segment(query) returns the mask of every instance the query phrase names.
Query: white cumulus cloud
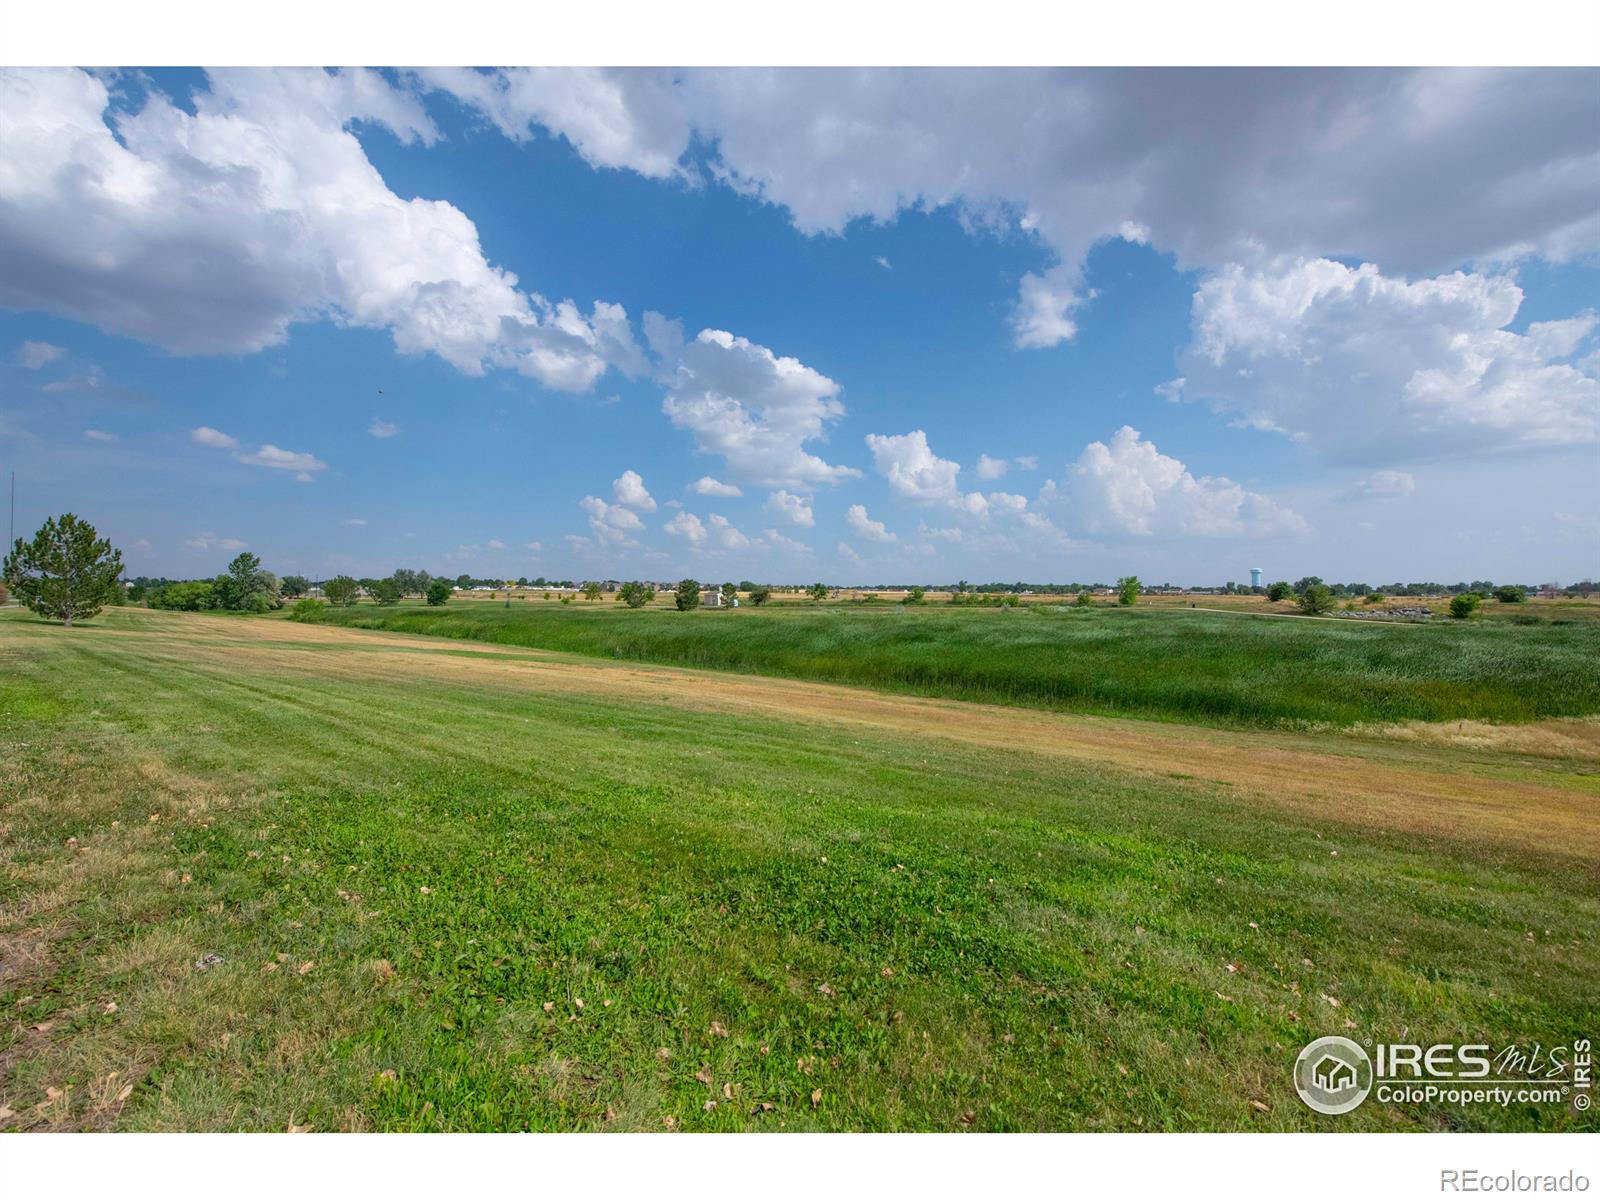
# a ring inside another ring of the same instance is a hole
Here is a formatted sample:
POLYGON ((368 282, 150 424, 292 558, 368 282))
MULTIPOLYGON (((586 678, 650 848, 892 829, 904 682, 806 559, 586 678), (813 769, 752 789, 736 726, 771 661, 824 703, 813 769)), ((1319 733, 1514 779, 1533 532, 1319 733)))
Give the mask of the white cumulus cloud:
POLYGON ((707 519, 709 531, 719 549, 726 550, 742 550, 751 548, 751 540, 724 517, 717 514, 710 514, 707 519))
POLYGON ((191 432, 191 441, 198 444, 216 448, 229 449, 236 449, 239 444, 237 439, 218 430, 207 426, 196 427, 191 432))
POLYGON ((597 301, 588 313, 519 288, 516 276, 486 261, 474 222, 449 202, 396 196, 367 157, 351 126, 359 122, 384 127, 403 143, 432 142, 439 136, 417 96, 369 70, 213 70, 182 108, 151 86, 137 106, 113 105, 104 78, 70 69, 0 71, 0 305, 53 312, 184 354, 253 352, 283 342, 292 323, 322 319, 389 332, 402 354, 433 353, 468 374, 494 366, 516 369, 555 389, 584 391, 612 364, 629 373, 645 368, 621 307, 597 301))
POLYGON ((763 535, 770 545, 781 552, 796 554, 812 554, 811 548, 795 539, 791 538, 772 528, 763 529, 763 535))
POLYGON ((768 511, 780 515, 791 524, 806 527, 814 527, 814 513, 811 503, 804 497, 780 489, 771 493, 763 507, 768 511))
POLYGON ((1096 441, 1087 446, 1069 471, 1066 491, 1073 519, 1091 532, 1126 534, 1142 537, 1184 535, 1205 537, 1302 532, 1307 527, 1300 516, 1266 497, 1246 490, 1226 477, 1195 477, 1181 461, 1162 454, 1131 427, 1123 426, 1108 443, 1096 441))
POLYGON ((588 523, 597 541, 603 545, 613 544, 628 545, 634 544, 631 534, 643 530, 644 526, 637 514, 630 509, 619 504, 610 504, 592 495, 583 497, 578 506, 588 514, 588 523))
POLYGON ((870 518, 864 505, 856 504, 848 508, 846 520, 847 524, 854 533, 866 540, 883 543, 893 542, 897 540, 896 535, 888 531, 884 523, 870 518))
POLYGON ((991 481, 1003 477, 1008 471, 1011 465, 1008 460, 1001 458, 994 458, 986 454, 980 454, 975 469, 976 475, 980 481, 991 481))
POLYGON ((1600 382, 1591 364, 1571 360, 1591 337, 1599 319, 1592 311, 1567 320, 1532 324, 1524 335, 1507 329, 1522 303, 1522 289, 1509 277, 1460 272, 1413 281, 1385 276, 1371 263, 1354 268, 1326 259, 1296 259, 1257 270, 1229 266, 1203 282, 1194 299, 1192 343, 1184 356, 1183 393, 1256 428, 1279 431, 1314 447, 1333 461, 1369 464, 1538 447, 1587 444, 1600 440, 1600 382))
POLYGON ((734 485, 722 482, 706 474, 691 484, 689 489, 699 495, 726 498, 735 498, 743 495, 742 490, 734 485))
POLYGON ((310 453, 285 450, 267 442, 253 452, 234 455, 241 463, 274 469, 295 471, 304 474, 326 470, 327 464, 310 453))
POLYGON ((646 488, 641 476, 631 469, 624 471, 622 475, 613 482, 614 497, 616 504, 639 511, 652 512, 656 510, 656 502, 646 488))
POLYGON ((693 137, 706 147, 712 180, 783 209, 802 233, 839 233, 860 217, 887 224, 903 211, 952 207, 971 228, 1017 227, 1036 239, 1053 264, 1024 276, 1012 320, 1017 345, 1042 348, 1074 335, 1083 260, 1096 243, 1116 237, 1175 253, 1180 269, 1209 269, 1267 254, 1350 256, 1413 272, 1531 254, 1562 261, 1600 249, 1600 156, 1594 134, 1594 76, 1588 71, 1430 69, 1316 70, 1185 69, 1019 70, 831 69, 706 69, 660 71, 510 71, 483 78, 431 77, 518 138, 533 121, 572 141, 591 162, 657 177, 678 172, 693 137))
POLYGON ((668 534, 685 538, 692 546, 698 546, 704 543, 708 536, 705 526, 696 515, 686 512, 680 512, 666 522, 663 527, 668 534))
POLYGON ((829 425, 844 414, 836 383, 793 358, 776 356, 769 349, 724 331, 706 329, 681 350, 662 409, 676 426, 691 431, 701 452, 722 456, 735 479, 762 486, 808 489, 860 475, 855 469, 832 465, 804 449, 806 443, 823 438, 829 425))
POLYGON ((16 354, 16 361, 25 368, 31 370, 37 370, 62 357, 65 353, 64 348, 45 342, 28 340, 21 343, 16 354))

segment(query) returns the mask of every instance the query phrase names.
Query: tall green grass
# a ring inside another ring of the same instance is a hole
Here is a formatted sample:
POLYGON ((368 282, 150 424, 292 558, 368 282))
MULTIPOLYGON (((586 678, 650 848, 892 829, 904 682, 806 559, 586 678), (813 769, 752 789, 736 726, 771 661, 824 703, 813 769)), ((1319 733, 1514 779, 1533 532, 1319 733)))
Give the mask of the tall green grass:
POLYGON ((828 607, 683 613, 597 604, 566 607, 354 608, 328 611, 324 619, 348 626, 433 635, 647 662, 838 682, 930 695, 1060 709, 1237 725, 1292 725, 1466 719, 1514 722, 1600 712, 1600 624, 1524 627, 1502 622, 1392 627, 1274 619, 1173 610, 1042 609, 965 611, 828 607))

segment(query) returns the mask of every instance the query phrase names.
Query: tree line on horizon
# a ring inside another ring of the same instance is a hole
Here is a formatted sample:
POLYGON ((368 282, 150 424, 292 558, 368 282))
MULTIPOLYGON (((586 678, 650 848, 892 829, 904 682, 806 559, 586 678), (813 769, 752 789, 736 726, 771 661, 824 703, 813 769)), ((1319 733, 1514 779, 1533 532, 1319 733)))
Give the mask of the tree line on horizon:
MULTIPOLYGON (((455 590, 482 587, 508 590, 520 587, 561 589, 568 604, 577 590, 591 603, 607 590, 630 607, 643 607, 656 599, 657 585, 642 580, 615 583, 532 580, 481 580, 463 573, 452 581, 420 569, 401 568, 380 579, 339 575, 317 582, 297 573, 280 577, 264 567, 258 555, 242 550, 219 576, 183 581, 142 576, 124 580, 121 554, 87 522, 68 512, 47 520, 31 540, 17 539, 0 567, 0 603, 12 592, 30 609, 68 624, 94 616, 107 604, 140 603, 159 609, 263 613, 282 608, 287 600, 298 599, 297 615, 307 616, 324 602, 308 596, 319 589, 328 604, 353 605, 363 594, 384 606, 414 595, 435 606, 446 604, 455 590)), ((1524 601, 1531 587, 1480 580, 1449 585, 1431 582, 1374 586, 1363 583, 1326 583, 1318 576, 1306 576, 1292 584, 1284 580, 1262 587, 1246 587, 1230 582, 1216 592, 1263 595, 1272 604, 1292 599, 1306 616, 1331 611, 1337 600, 1353 597, 1373 603, 1386 597, 1451 596, 1450 615, 1466 619, 1485 598, 1512 605, 1524 601)), ((970 584, 965 579, 946 587, 953 603, 1015 602, 1017 593, 1076 594, 1079 606, 1090 604, 1091 593, 1114 592, 1120 604, 1132 605, 1141 593, 1176 592, 1172 584, 1146 585, 1130 574, 1114 584, 970 584)), ((746 580, 713 586, 730 603, 743 594, 755 605, 764 605, 777 590, 800 591, 819 602, 833 591, 826 583, 783 587, 746 580)), ((674 606, 682 612, 701 606, 704 586, 689 576, 672 588, 674 606)), ((904 603, 923 604, 927 588, 915 584, 892 589, 905 591, 904 603)), ((1587 579, 1563 589, 1565 594, 1589 598, 1598 588, 1587 579)))

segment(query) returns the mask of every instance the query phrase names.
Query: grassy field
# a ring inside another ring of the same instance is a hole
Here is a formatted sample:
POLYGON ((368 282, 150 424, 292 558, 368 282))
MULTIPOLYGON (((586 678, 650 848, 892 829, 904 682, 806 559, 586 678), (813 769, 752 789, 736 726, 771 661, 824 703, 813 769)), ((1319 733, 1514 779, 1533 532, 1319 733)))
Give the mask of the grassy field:
POLYGON ((1600 713, 1600 621, 1526 627, 1502 621, 1393 626, 1259 617, 1168 608, 1044 607, 969 610, 832 605, 713 612, 631 611, 611 601, 557 605, 360 606, 327 610, 325 619, 348 626, 425 634, 639 661, 848 683, 919 694, 1068 710, 1236 725, 1287 726, 1475 719, 1512 722, 1600 713))
MULTIPOLYGON (((41 1129, 1263 1129, 1594 1128, 1569 1109, 1366 1105, 1345 1117, 1320 1117, 1299 1104, 1288 1079, 1295 1053, 1314 1035, 1556 1044, 1593 1031, 1600 985, 1594 725, 1547 722, 1501 744, 1182 727, 983 706, 260 619, 116 610, 68 632, 11 611, 0 622, 0 1127, 41 1129)), ((1022 616, 1006 631, 1069 630, 1089 645, 1147 628, 1116 615, 1085 624, 1022 616)), ((603 638, 629 626, 595 614, 581 623, 603 638)))

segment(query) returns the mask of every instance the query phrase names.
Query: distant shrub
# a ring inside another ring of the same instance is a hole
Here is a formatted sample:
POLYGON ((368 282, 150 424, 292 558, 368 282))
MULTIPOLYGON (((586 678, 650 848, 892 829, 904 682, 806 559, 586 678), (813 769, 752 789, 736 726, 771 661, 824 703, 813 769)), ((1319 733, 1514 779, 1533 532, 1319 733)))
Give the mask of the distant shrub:
POLYGON ((758 606, 765 604, 770 600, 772 593, 771 587, 766 585, 758 585, 749 589, 749 598, 752 604, 758 606))
POLYGON ((626 603, 629 608, 642 608, 654 600, 656 594, 655 589, 639 581, 631 581, 622 585, 617 594, 617 598, 626 603))
POLYGON ((1364 599, 1364 603, 1369 605, 1382 604, 1385 598, 1383 594, 1378 592, 1369 592, 1364 599))
POLYGON ((827 586, 821 582, 817 582, 808 589, 809 596, 815 601, 820 602, 827 599, 828 591, 827 586))
POLYGON ((691 578, 685 578, 679 582, 674 592, 674 600, 676 607, 679 611, 688 611, 700 606, 701 600, 701 588, 699 582, 691 578))
POLYGON ((1275 603, 1291 598, 1293 590, 1286 581, 1281 581, 1271 584, 1267 589, 1266 595, 1269 601, 1275 603))
POLYGON ((150 608, 179 611, 206 611, 218 607, 214 584, 208 580, 170 583, 149 593, 148 602, 150 608))
POLYGON ((913 604, 920 604, 924 601, 925 595, 925 588, 918 586, 910 588, 906 602, 913 604))
POLYGON ((291 607, 289 619, 299 622, 308 623, 317 621, 326 610, 328 606, 321 600, 313 598, 304 598, 299 600, 291 607))
POLYGON ((426 602, 431 606, 441 606, 448 602, 452 593, 451 585, 443 579, 436 579, 431 581, 426 591, 426 602))
POLYGON ((1117 580, 1118 603, 1125 606, 1134 605, 1141 590, 1141 584, 1137 576, 1129 576, 1117 580))
POLYGON ((1325 585, 1316 583, 1307 585, 1297 597, 1297 607, 1303 615, 1314 616, 1331 611, 1335 605, 1331 590, 1325 585))
POLYGON ((1526 589, 1516 585, 1508 585, 1496 588, 1493 593, 1494 599, 1501 603, 1513 604, 1526 602, 1526 589))
POLYGON ((1480 603, 1480 599, 1476 593, 1467 592, 1456 596, 1451 599, 1449 609, 1451 617, 1457 619, 1469 619, 1480 603))
POLYGON ((336 606, 344 607, 356 604, 358 589, 357 580, 347 575, 339 575, 325 582, 323 589, 328 602, 336 606))
POLYGON ((1092 603, 1092 598, 1089 590, 1083 590, 1078 593, 1075 602, 1075 607, 1085 608, 1090 607, 1092 603))
POLYGON ((371 594, 376 603, 386 606, 396 604, 401 597, 401 584, 395 579, 391 577, 374 581, 370 589, 371 594))

